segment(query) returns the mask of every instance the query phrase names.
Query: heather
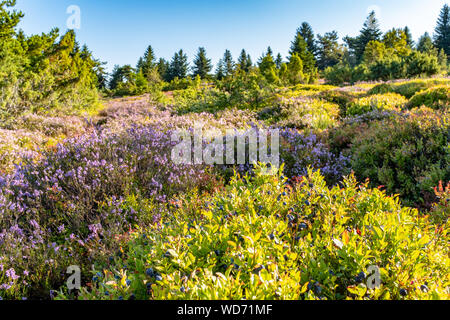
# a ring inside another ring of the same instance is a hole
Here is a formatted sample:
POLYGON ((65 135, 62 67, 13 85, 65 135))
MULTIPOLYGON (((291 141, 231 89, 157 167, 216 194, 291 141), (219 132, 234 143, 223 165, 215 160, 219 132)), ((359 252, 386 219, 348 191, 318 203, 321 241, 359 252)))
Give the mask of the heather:
POLYGON ((205 48, 200 46, 192 64, 182 48, 168 61, 159 57, 150 45, 135 66, 117 64, 110 74, 85 46, 80 47, 74 30, 61 33, 57 29, 40 35, 26 35, 17 28, 23 13, 11 10, 16 1, 0 2, 0 300, 34 299, 122 300, 223 299, 382 300, 449 299, 450 133, 449 102, 450 86, 445 41, 434 41, 425 35, 414 45, 408 28, 381 32, 374 12, 370 13, 358 37, 345 37, 341 45, 337 31, 316 35, 306 21, 296 32, 286 59, 268 47, 256 62, 244 49, 236 60, 228 49, 214 70, 205 48), (190 138, 200 131, 202 136, 184 143, 202 154, 179 152, 184 133, 190 138), (80 288, 70 288, 68 269, 80 269, 80 288), (258 134, 270 132, 267 142, 258 134), (258 146, 259 161, 252 160, 258 146))

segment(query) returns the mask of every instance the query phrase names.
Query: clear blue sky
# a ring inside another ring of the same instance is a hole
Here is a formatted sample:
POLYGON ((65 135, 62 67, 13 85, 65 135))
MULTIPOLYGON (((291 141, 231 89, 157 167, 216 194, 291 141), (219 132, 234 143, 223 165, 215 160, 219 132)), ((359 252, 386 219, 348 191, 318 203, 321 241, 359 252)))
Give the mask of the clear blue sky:
POLYGON ((66 11, 70 5, 77 5, 81 10, 81 29, 77 31, 79 42, 87 44, 97 58, 107 62, 110 70, 114 64, 136 64, 138 57, 142 55, 148 45, 152 45, 158 57, 171 58, 176 50, 183 48, 192 60, 199 46, 204 46, 215 64, 221 57, 226 48, 230 49, 235 59, 243 47, 247 50, 255 61, 270 44, 275 53, 280 52, 286 57, 291 42, 299 25, 304 21, 310 22, 315 32, 322 34, 329 31, 337 30, 341 38, 346 35, 357 35, 369 11, 373 8, 377 10, 383 31, 396 27, 409 26, 415 39, 425 32, 433 32, 440 9, 448 0, 268 0, 166 0, 17 0, 17 8, 24 12, 25 16, 19 27, 23 29, 27 34, 47 32, 53 27, 58 27, 63 31, 67 30, 66 22, 69 16, 66 11))

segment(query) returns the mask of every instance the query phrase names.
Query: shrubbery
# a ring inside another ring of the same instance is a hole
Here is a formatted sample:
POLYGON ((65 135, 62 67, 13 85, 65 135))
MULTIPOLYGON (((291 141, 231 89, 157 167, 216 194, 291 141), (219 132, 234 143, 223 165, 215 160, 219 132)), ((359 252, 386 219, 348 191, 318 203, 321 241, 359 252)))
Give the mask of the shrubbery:
POLYGON ((388 93, 382 94, 374 95, 358 99, 358 100, 350 105, 347 109, 347 115, 351 116, 360 115, 368 112, 375 111, 386 111, 401 110, 405 106, 408 101, 402 96, 394 93, 388 93))
MULTIPOLYGON (((150 228, 133 232, 123 254, 112 256, 108 266, 98 265, 93 274, 92 284, 81 291, 80 299, 124 300, 129 299, 234 299, 238 300, 273 299, 445 299, 448 295, 449 254, 446 239, 449 232, 448 222, 435 233, 435 226, 426 218, 419 217, 416 210, 401 207, 397 199, 388 197, 382 191, 357 184, 353 177, 344 180, 343 187, 328 188, 319 173, 309 174, 290 187, 283 176, 259 175, 251 179, 235 178, 224 192, 202 198, 185 196, 161 221, 150 228), (374 289, 367 288, 370 266, 376 266, 380 269, 381 287, 374 289)), ((62 291, 58 299, 69 297, 62 291)))
POLYGON ((415 94, 409 101, 408 106, 410 108, 425 106, 435 109, 445 109, 449 107, 450 99, 450 86, 443 85, 441 86, 437 86, 420 92, 415 94))
POLYGON ((412 205, 429 206, 433 199, 432 188, 438 184, 440 180, 445 181, 450 181, 449 161, 450 157, 448 146, 449 137, 448 124, 448 115, 435 113, 428 109, 416 111, 405 116, 399 116, 371 123, 369 127, 355 135, 351 142, 351 166, 359 179, 369 178, 373 187, 383 185, 389 194, 399 194, 406 205, 412 205))

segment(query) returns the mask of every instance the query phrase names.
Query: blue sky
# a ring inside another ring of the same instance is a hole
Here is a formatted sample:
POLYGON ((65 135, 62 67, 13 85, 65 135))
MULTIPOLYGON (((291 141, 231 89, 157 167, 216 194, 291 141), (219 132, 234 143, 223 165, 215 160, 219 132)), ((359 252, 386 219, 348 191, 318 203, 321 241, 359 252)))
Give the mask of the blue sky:
POLYGON ((448 0, 310 0, 197 0, 184 1, 176 0, 166 1, 144 0, 17 0, 17 7, 26 14, 20 26, 27 34, 47 32, 53 27, 58 27, 64 32, 67 28, 66 22, 69 17, 65 10, 71 5, 77 5, 81 10, 81 28, 77 32, 79 42, 87 44, 97 58, 107 62, 110 70, 114 64, 136 64, 138 57, 142 55, 148 45, 152 45, 158 57, 171 58, 176 51, 183 47, 191 62, 199 46, 204 46, 215 64, 221 57, 226 49, 230 49, 235 58, 244 47, 250 54, 255 62, 270 44, 275 53, 280 52, 286 57, 291 42, 299 25, 304 21, 310 22, 315 32, 322 34, 336 29, 341 37, 348 35, 357 35, 369 11, 373 8, 378 12, 382 30, 385 31, 393 27, 409 26, 415 39, 427 31, 432 34, 440 9, 448 0))

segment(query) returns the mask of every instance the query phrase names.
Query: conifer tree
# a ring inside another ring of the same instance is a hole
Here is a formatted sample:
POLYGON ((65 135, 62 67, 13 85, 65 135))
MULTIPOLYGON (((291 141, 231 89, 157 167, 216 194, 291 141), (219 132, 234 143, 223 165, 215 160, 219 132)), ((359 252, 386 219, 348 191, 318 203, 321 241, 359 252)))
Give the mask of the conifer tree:
POLYGON ((450 6, 447 4, 445 4, 440 13, 435 30, 434 39, 434 45, 439 49, 443 49, 446 54, 450 57, 450 6))
POLYGON ((247 54, 245 50, 246 49, 242 49, 242 50, 239 57, 237 62, 237 66, 239 69, 244 71, 247 72, 249 71, 248 67, 247 54))
POLYGON ((157 64, 156 68, 159 75, 161 79, 162 79, 165 81, 169 81, 169 62, 167 62, 164 58, 160 58, 157 64))
POLYGON ((16 0, 2 0, 0 3, 0 39, 10 38, 15 32, 16 27, 24 16, 24 14, 20 11, 15 10, 11 11, 6 8, 13 8, 16 4, 16 0))
POLYGON ((367 45, 371 41, 379 41, 381 37, 382 33, 379 27, 379 23, 376 17, 375 11, 371 11, 364 24, 359 36, 355 38, 345 37, 344 40, 352 51, 355 56, 357 63, 361 62, 367 45))
POLYGON ((291 56, 295 54, 297 54, 303 64, 303 72, 309 74, 311 74, 315 72, 315 59, 313 55, 308 49, 307 43, 306 42, 300 33, 301 32, 297 32, 296 37, 292 43, 291 46, 290 52, 289 52, 291 56))
POLYGON ((303 22, 298 31, 302 37, 303 37, 307 44, 308 48, 309 51, 315 56, 317 52, 317 49, 315 37, 312 27, 306 22, 303 22))
POLYGON ((223 66, 223 70, 225 77, 231 76, 234 72, 235 64, 233 60, 231 52, 227 49, 224 54, 223 61, 222 59, 223 66))
POLYGON ((338 41, 339 37, 336 31, 332 31, 324 34, 323 36, 319 35, 318 36, 317 54, 318 64, 319 69, 323 70, 327 68, 327 67, 331 67, 335 65, 341 61, 344 55, 344 50, 338 41))
POLYGON ((407 44, 411 49, 414 48, 415 44, 415 41, 414 43, 413 38, 410 30, 408 26, 406 26, 403 30, 404 33, 406 37, 407 44))
POLYGON ((186 54, 184 53, 182 49, 180 49, 180 51, 175 53, 174 57, 173 57, 169 67, 168 73, 168 77, 169 81, 170 81, 176 78, 183 79, 181 78, 186 78, 188 73, 189 67, 188 58, 186 54))
POLYGON ((428 33, 426 31, 425 34, 420 37, 417 46, 417 50, 423 53, 434 54, 438 53, 437 52, 435 47, 434 46, 432 39, 428 33))
POLYGON ((289 64, 287 66, 287 76, 289 83, 293 85, 301 83, 304 81, 303 67, 303 63, 297 53, 293 53, 290 58, 289 64))
POLYGON ((218 80, 222 80, 225 77, 224 64, 222 59, 220 59, 218 63, 218 65, 216 71, 216 77, 218 80))
POLYGON ((143 57, 140 58, 138 62, 136 67, 137 71, 142 70, 144 77, 148 80, 152 79, 154 69, 156 68, 156 59, 154 51, 152 47, 153 46, 148 46, 145 52, 143 57))
POLYGON ((281 66, 283 62, 283 59, 281 53, 278 53, 275 62, 277 69, 281 69, 281 66))
POLYGON ((194 60, 193 75, 195 78, 198 74, 202 80, 203 79, 207 78, 212 68, 211 60, 206 57, 206 52, 205 48, 201 47, 200 47, 196 56, 194 60))

